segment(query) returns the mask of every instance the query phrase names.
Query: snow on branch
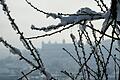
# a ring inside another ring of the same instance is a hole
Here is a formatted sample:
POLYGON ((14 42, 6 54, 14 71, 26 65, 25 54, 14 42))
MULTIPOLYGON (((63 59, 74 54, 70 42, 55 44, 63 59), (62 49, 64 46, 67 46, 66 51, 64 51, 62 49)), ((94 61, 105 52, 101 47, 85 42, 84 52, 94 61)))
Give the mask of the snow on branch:
POLYGON ((61 19, 62 16, 60 15, 58 15, 54 13, 48 13, 46 16, 46 18, 51 17, 55 19, 57 18, 61 19))
MULTIPOLYGON (((86 7, 84 8, 82 8, 79 10, 74 14, 69 14, 57 13, 59 14, 53 13, 48 13, 44 11, 39 9, 26 0, 26 1, 31 7, 40 12, 46 15, 48 16, 46 17, 50 17, 50 16, 54 18, 54 19, 59 18, 61 22, 59 24, 55 25, 50 25, 47 27, 43 27, 39 28, 34 26, 31 26, 31 29, 36 30, 48 32, 48 31, 55 30, 63 26, 65 27, 66 26, 70 24, 76 23, 77 21, 77 24, 81 24, 82 21, 89 21, 99 19, 105 19, 105 20, 102 27, 101 32, 97 30, 100 34, 106 35, 110 37, 113 37, 106 34, 105 33, 106 31, 112 23, 113 21, 111 17, 112 17, 111 14, 111 10, 109 9, 108 8, 104 2, 103 0, 93 0, 96 1, 98 5, 101 9, 102 12, 103 12, 105 13, 100 13, 92 10, 91 9, 86 7), (104 7, 106 10, 106 11, 103 9, 104 7)), ((117 10, 117 14, 118 12, 117 19, 117 23, 120 24, 119 17, 119 10, 120 12, 119 7, 120 5, 118 1, 117 7, 118 5, 117 10)), ((46 34, 41 36, 37 36, 38 39, 38 37, 49 36, 55 33, 63 31, 61 29, 60 31, 52 32, 54 33, 46 34)), ((80 29, 83 29, 83 32, 86 27, 86 24, 83 25, 85 26, 80 26, 80 29)), ((31 38, 33 38, 32 36, 31 38)), ((36 38, 35 36, 34 38, 36 38)), ((117 37, 116 39, 118 39, 117 37)))
POLYGON ((51 25, 47 27, 38 28, 33 25, 31 25, 31 29, 34 30, 40 30, 41 31, 42 30, 46 32, 57 29, 63 26, 66 26, 70 24, 78 23, 78 24, 83 21, 86 20, 88 21, 100 19, 104 19, 104 14, 103 13, 99 13, 94 11, 87 7, 83 8, 82 8, 76 12, 76 16, 75 14, 73 15, 63 16, 59 16, 58 14, 58 16, 55 14, 54 13, 48 14, 46 15, 53 17, 54 19, 59 18, 61 22, 56 25, 51 25), (82 14, 84 15, 81 15, 82 14))
MULTIPOLYGON (((104 19, 105 18, 104 14, 105 15, 104 13, 99 13, 95 11, 94 11, 87 7, 83 8, 82 8, 75 13, 77 14, 67 14, 57 13, 59 14, 53 13, 48 13, 44 11, 39 9, 32 4, 32 3, 27 0, 25 1, 34 9, 40 12, 41 13, 45 14, 47 18, 50 17, 55 18, 53 19, 59 18, 61 22, 56 25, 49 25, 48 27, 44 27, 40 28, 36 27, 33 25, 31 25, 31 29, 34 30, 44 31, 47 32, 53 30, 55 30, 63 26, 65 26, 69 24, 74 24, 72 23, 80 22, 86 20, 93 20, 100 19, 104 19)), ((106 9, 107 10, 108 10, 107 6, 106 6, 102 0, 100 1, 106 9)), ((98 4, 100 2, 96 0, 95 0, 98 4)))
POLYGON ((2 42, 6 48, 8 48, 12 54, 17 55, 21 55, 21 51, 17 48, 12 46, 13 45, 8 44, 5 40, 4 41, 2 37, 0 37, 0 42, 2 42))

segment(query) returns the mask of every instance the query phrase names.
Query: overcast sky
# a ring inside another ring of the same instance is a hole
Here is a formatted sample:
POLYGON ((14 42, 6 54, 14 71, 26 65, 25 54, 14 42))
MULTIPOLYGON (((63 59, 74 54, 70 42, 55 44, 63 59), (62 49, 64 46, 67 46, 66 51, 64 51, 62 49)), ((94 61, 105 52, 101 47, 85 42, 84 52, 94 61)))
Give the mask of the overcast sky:
MULTIPOLYGON (((30 28, 30 25, 33 24, 38 27, 45 27, 51 24, 55 24, 59 22, 59 20, 55 20, 51 18, 47 19, 46 20, 46 15, 43 14, 38 12, 29 6, 25 1, 26 0, 6 0, 9 7, 9 9, 11 12, 11 14, 15 20, 15 21, 19 27, 22 32, 23 32, 26 37, 32 36, 39 35, 43 34, 43 32, 36 31, 32 31, 30 28)), ((74 13, 78 10, 83 7, 89 7, 94 10, 99 12, 100 10, 95 1, 93 0, 27 0, 29 1, 35 5, 35 6, 44 11, 49 12, 53 12, 58 13, 56 12, 65 13, 74 13)), ((11 28, 10 23, 2 10, 1 4, 0 6, 0 36, 1 36, 10 43, 17 47, 19 47, 21 45, 19 40, 19 36, 15 34, 17 33, 11 28)), ((50 39, 53 42, 63 42, 61 41, 65 38, 67 42, 71 42, 70 41, 69 33, 76 31, 72 27, 71 29, 66 31, 62 32, 62 34, 57 34, 50 37, 42 38, 37 40, 33 40, 34 43, 37 47, 40 46, 41 42, 43 41, 48 42, 50 39)), ((104 0, 107 5, 109 6, 110 4, 110 0, 104 0)), ((3 50, 7 50, 2 45, 0 42, 0 47, 4 48, 3 49, 3 50)))

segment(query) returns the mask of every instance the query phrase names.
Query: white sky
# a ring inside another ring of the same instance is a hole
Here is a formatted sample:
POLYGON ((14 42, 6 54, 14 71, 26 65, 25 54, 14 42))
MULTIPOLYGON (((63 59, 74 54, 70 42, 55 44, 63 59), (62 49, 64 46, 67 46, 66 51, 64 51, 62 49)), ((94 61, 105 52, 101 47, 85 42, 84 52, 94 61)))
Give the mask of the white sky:
MULTIPOLYGON (((20 29, 24 34, 26 37, 31 36, 40 35, 43 33, 38 31, 33 31, 30 29, 30 25, 33 24, 36 26, 41 27, 45 27, 51 24, 55 24, 58 23, 59 20, 55 20, 51 18, 47 19, 46 20, 46 16, 44 14, 37 12, 26 3, 25 0, 6 0, 8 4, 10 10, 12 15, 14 19, 15 17, 15 21, 18 25, 20 29)), ((47 12, 51 12, 70 13, 74 13, 78 10, 83 7, 90 7, 90 8, 99 12, 100 10, 95 1, 93 0, 28 0, 40 9, 45 11, 47 12)), ((19 47, 21 45, 19 40, 19 36, 15 34, 17 33, 11 28, 10 23, 7 18, 5 14, 2 12, 2 8, 0 4, 0 36, 1 36, 10 43, 14 45, 15 46, 19 47)), ((61 41, 65 38, 67 42, 70 42, 71 38, 70 40, 69 33, 71 32, 75 33, 75 31, 72 27, 71 29, 66 31, 62 32, 62 34, 57 34, 50 37, 43 38, 36 40, 33 41, 36 46, 40 46, 42 40, 43 41, 48 42, 50 39, 53 42, 57 41, 58 42, 63 42, 61 41)), ((104 0, 107 5, 109 6, 110 4, 110 0, 104 0)), ((0 42, 0 48, 3 47, 3 50, 6 50, 0 42)), ((1 52, 0 54, 1 56, 1 52)))

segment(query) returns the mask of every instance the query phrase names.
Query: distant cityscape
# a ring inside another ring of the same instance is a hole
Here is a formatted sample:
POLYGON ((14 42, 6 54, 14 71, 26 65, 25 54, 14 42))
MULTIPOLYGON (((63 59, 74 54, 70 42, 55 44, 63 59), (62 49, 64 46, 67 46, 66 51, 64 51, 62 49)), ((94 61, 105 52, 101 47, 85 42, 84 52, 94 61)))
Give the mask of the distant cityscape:
MULTIPOLYGON (((62 80, 62 78, 64 78, 63 80, 66 78, 65 75, 61 74, 60 71, 63 70, 68 70, 72 72, 74 72, 75 69, 77 69, 77 66, 71 66, 75 64, 71 57, 69 57, 69 55, 65 53, 62 49, 64 47, 69 50, 73 53, 74 49, 72 48, 74 48, 72 44, 66 44, 64 40, 63 41, 62 45, 61 43, 53 43, 53 45, 50 41, 47 43, 42 42, 42 48, 38 48, 38 49, 40 53, 40 55, 48 71, 52 73, 52 74, 58 78, 60 78, 60 80, 62 80), (69 65, 69 69, 68 67, 69 65), (63 77, 60 77, 61 76, 63 77)), ((19 61, 19 57, 18 56, 14 56, 12 55, 4 59, 0 60, 0 80, 16 80, 20 77, 22 76, 21 71, 25 72, 29 71, 31 67, 28 65, 23 61, 19 61)), ((38 72, 35 72, 29 76, 30 80, 40 80, 40 79, 42 80, 42 78, 38 72)), ((29 53, 29 52, 25 50, 23 50, 23 55, 30 59, 33 59, 28 55, 29 53)))
MULTIPOLYGON (((66 52, 61 49, 64 48, 65 48, 72 54, 76 57, 74 48, 73 44, 69 43, 66 43, 64 39, 63 42, 64 43, 51 43, 50 41, 47 43, 42 42, 42 47, 40 48, 38 48, 38 50, 40 53, 40 55, 43 61, 45 66, 49 72, 53 74, 54 76, 60 80, 69 80, 69 78, 62 74, 61 71, 64 70, 74 73, 78 71, 79 67, 75 62, 66 52)), ((20 61, 18 56, 12 56, 12 55, 0 61, 0 80, 16 80, 22 76, 21 71, 22 73, 22 71, 26 73, 27 72, 32 68, 23 61, 20 61)), ((29 76, 30 80, 43 80, 43 76, 38 72, 37 71, 35 72, 30 75, 29 76)), ((22 51, 24 56, 28 57, 29 59, 33 59, 29 56, 28 56, 29 52, 25 50, 22 51)), ((85 45, 86 53, 90 53, 89 52, 90 49, 89 49, 88 45, 85 45)), ((110 68, 108 73, 112 75, 113 73, 111 67, 112 67, 112 63, 111 66, 108 67, 110 68)), ((95 64, 94 61, 95 60, 91 60, 88 64, 92 65, 91 66, 95 64)), ((107 46, 108 42, 109 41, 105 41, 103 44, 107 46)), ((113 80, 112 77, 111 80, 113 80)), ((115 53, 117 52, 112 52, 115 53)), ((104 52, 106 52, 105 50, 104 52)), ((82 55, 81 56, 82 58, 82 55)))

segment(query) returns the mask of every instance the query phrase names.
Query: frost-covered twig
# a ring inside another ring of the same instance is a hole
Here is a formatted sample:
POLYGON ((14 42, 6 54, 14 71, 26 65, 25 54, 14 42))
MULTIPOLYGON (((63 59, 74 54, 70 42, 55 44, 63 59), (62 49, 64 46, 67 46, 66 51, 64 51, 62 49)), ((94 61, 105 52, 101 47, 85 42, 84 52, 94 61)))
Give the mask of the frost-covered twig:
POLYGON ((61 24, 57 24, 59 25, 51 25, 47 27, 38 28, 33 25, 31 25, 31 29, 33 30, 37 30, 42 31, 42 30, 46 32, 53 30, 55 30, 61 27, 62 26, 64 25, 61 24))
POLYGON ((97 4, 98 7, 100 7, 101 11, 105 13, 107 11, 104 11, 103 7, 101 6, 103 5, 101 5, 99 0, 94 0, 97 4))
MULTIPOLYGON (((101 15, 98 13, 84 13, 74 14, 70 14, 58 13, 57 14, 53 13, 49 13, 39 9, 32 4, 32 3, 27 0, 25 0, 27 3, 28 4, 34 9, 39 12, 45 14, 47 18, 48 17, 51 16, 51 18, 53 14, 53 16, 57 16, 53 18, 61 18, 61 16, 74 16, 87 15, 93 16, 97 15, 101 15)), ((79 11, 82 9, 78 10, 79 11)))
MULTIPOLYGON (((78 45, 82 50, 82 51, 84 62, 86 62, 86 53, 84 48, 83 39, 82 41, 83 36, 82 38, 83 34, 83 30, 81 34, 80 35, 80 31, 78 29, 79 36, 79 40, 78 45)), ((90 80, 90 71, 88 70, 87 63, 85 64, 87 75, 88 76, 87 79, 90 80)), ((86 73, 85 72, 85 74, 86 74, 86 73)))
MULTIPOLYGON (((16 33, 20 35, 20 39, 21 39, 23 43, 24 41, 24 45, 28 47, 28 49, 31 53, 35 59, 36 61, 37 59, 32 50, 30 46, 27 41, 23 35, 23 32, 20 31, 16 23, 15 23, 13 18, 11 17, 10 12, 6 3, 5 4, 5 0, 4 3, 0 4, 2 5, 3 9, 6 13, 10 22, 11 22, 11 24, 14 30, 18 32, 16 33)), ((38 63, 39 65, 39 62, 38 63)))
POLYGON ((9 44, 0 37, 0 42, 2 42, 6 48, 8 48, 11 53, 15 55, 20 55, 18 56, 22 55, 21 51, 17 48, 12 46, 12 45, 9 44))
POLYGON ((81 62, 81 58, 79 52, 78 53, 78 48, 76 44, 76 38, 75 37, 71 32, 70 36, 72 40, 76 53, 80 64, 83 64, 81 62))
POLYGON ((29 39, 29 42, 33 49, 35 51, 39 61, 40 61, 42 67, 44 67, 44 65, 39 53, 39 52, 35 47, 31 41, 29 39))
POLYGON ((34 69, 27 73, 22 76, 23 77, 18 78, 18 80, 21 80, 26 76, 37 70, 37 68, 34 69))
POLYGON ((29 80, 27 77, 24 73, 25 72, 21 72, 24 76, 26 80, 29 80))
POLYGON ((54 18, 54 19, 59 18, 61 18, 61 16, 54 13, 50 13, 44 12, 44 11, 39 9, 33 5, 32 6, 32 2, 31 4, 28 0, 25 0, 27 3, 28 4, 34 9, 46 15, 47 18, 50 16, 54 18))
POLYGON ((20 60, 24 60, 25 61, 30 65, 34 67, 37 67, 35 64, 23 56, 21 52, 18 48, 14 47, 6 42, 6 41, 1 38, 0 37, 0 42, 2 42, 6 48, 8 48, 13 55, 18 55, 20 58, 20 60))
POLYGON ((67 50, 64 48, 63 49, 64 51, 70 55, 70 57, 72 57, 74 61, 80 65, 79 61, 67 50))
POLYGON ((85 60, 87 61, 83 63, 80 68, 78 72, 75 77, 75 79, 77 79, 85 65, 86 65, 91 58, 92 57, 92 53, 90 53, 89 57, 85 60))
MULTIPOLYGON (((60 30, 50 33, 42 35, 30 37, 24 38, 27 39, 35 39, 39 38, 53 35, 57 33, 61 33, 61 32, 70 28, 74 26, 76 24, 73 24, 69 26, 60 30)), ((107 37, 112 38, 116 40, 120 40, 120 38, 117 38, 115 37, 102 32, 101 31, 94 28, 88 25, 86 25, 87 27, 103 35, 107 37)), ((84 25, 82 23, 79 24, 84 25)))
MULTIPOLYGON (((20 60, 23 59, 24 60, 29 64, 35 68, 39 69, 37 70, 45 68, 41 65, 43 65, 39 59, 39 57, 38 57, 34 54, 38 54, 37 53, 33 51, 33 45, 31 49, 31 44, 29 44, 29 43, 25 38, 23 34, 24 33, 20 31, 16 23, 15 23, 13 18, 11 17, 10 12, 7 5, 4 0, 2 0, 0 1, 3 8, 3 10, 6 14, 8 18, 11 23, 12 27, 17 33, 18 34, 20 35, 20 40, 21 40, 23 44, 26 48, 27 49, 30 51, 32 56, 37 63, 39 65, 36 65, 29 60, 23 56, 22 56, 20 52, 17 48, 13 47, 12 46, 8 44, 7 46, 5 45, 7 47, 9 47, 11 52, 14 54, 16 54, 20 56, 21 57, 20 60)), ((41 74, 42 72, 46 77, 47 78, 49 79, 50 77, 51 76, 49 76, 47 71, 44 70, 46 69, 42 70, 43 71, 40 70, 41 74)), ((0 42, 1 40, 2 42, 7 44, 6 42, 1 39, 3 38, 0 38, 0 42)), ((55 80, 52 76, 51 77, 51 78, 55 80)))
MULTIPOLYGON (((107 66, 109 62, 109 60, 112 54, 113 44, 115 40, 113 39, 112 39, 110 47, 109 54, 107 58, 107 62, 106 60, 105 66, 107 66)), ((113 37, 115 33, 116 23, 116 19, 114 22, 114 26, 112 31, 112 35, 113 37)))
POLYGON ((41 35, 41 36, 29 37, 24 39, 35 39, 43 37, 49 36, 53 35, 57 33, 60 33, 65 30, 69 29, 75 25, 79 23, 75 23, 73 24, 72 24, 69 26, 57 31, 50 33, 41 35))
POLYGON ((105 1, 101 0, 100 1, 105 8, 107 12, 108 11, 108 7, 107 6, 104 2, 105 1))

